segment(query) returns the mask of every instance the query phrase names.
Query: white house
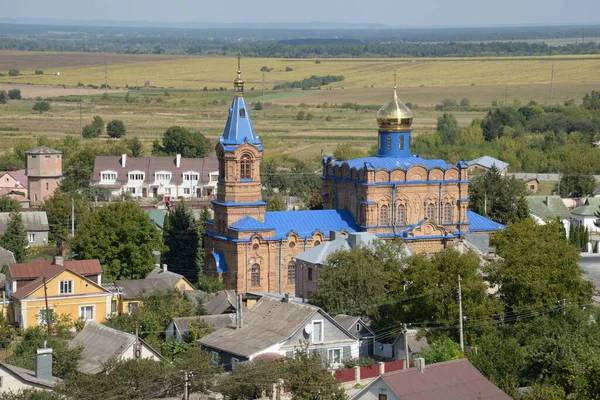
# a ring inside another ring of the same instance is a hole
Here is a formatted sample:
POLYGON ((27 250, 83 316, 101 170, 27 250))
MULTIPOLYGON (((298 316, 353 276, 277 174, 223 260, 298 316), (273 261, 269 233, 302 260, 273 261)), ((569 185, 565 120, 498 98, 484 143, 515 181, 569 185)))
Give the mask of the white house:
POLYGON ((27 389, 50 390, 62 380, 52 375, 52 349, 38 349, 36 357, 35 371, 19 367, 5 363, 0 363, 0 399, 3 393, 14 392, 27 389))
POLYGON ((484 172, 488 171, 494 166, 499 172, 503 176, 507 176, 509 164, 503 161, 494 158, 489 156, 484 156, 479 158, 472 160, 468 162, 469 168, 469 172, 480 170, 484 172))
POLYGON ((528 206, 530 215, 539 225, 545 225, 547 220, 554 220, 558 218, 563 225, 567 236, 569 233, 572 215, 560 196, 527 196, 526 199, 528 206))
POLYGON ((577 227, 582 226, 587 227, 590 233, 596 233, 600 232, 600 218, 596 214, 600 212, 600 197, 588 197, 583 205, 572 210, 571 213, 573 226, 577 227))
POLYGON ((218 176, 218 162, 215 157, 195 158, 182 158, 179 154, 174 157, 164 157, 132 158, 124 154, 120 156, 96 156, 91 184, 95 186, 110 189, 114 196, 128 191, 134 197, 150 198, 162 196, 173 198, 182 197, 188 199, 210 197, 216 195, 218 176))

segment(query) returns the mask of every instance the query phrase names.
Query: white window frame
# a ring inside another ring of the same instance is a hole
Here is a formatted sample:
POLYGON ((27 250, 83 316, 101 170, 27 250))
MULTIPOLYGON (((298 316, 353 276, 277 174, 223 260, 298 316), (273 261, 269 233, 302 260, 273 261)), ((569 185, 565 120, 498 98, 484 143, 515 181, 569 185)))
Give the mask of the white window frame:
MULTIPOLYGON (((42 323, 42 319, 41 316, 42 312, 46 311, 46 308, 39 308, 38 311, 37 322, 38 320, 38 326, 46 326, 46 325, 42 323)), ((56 314, 54 308, 48 308, 48 312, 49 310, 54 318, 56 314)))
POLYGON ((134 172, 129 172, 128 177, 129 180, 132 181, 144 181, 144 179, 145 177, 143 172, 139 172, 138 171, 134 172))
POLYGON ((328 348, 327 351, 327 361, 329 365, 335 366, 339 366, 343 361, 343 348, 339 348, 338 347, 334 348, 328 348), (339 351, 339 361, 335 362, 332 360, 331 353, 336 351, 339 351))
POLYGON ((191 188, 183 188, 183 194, 186 195, 191 195, 191 188))
POLYGON ((199 173, 191 171, 190 171, 183 174, 184 181, 190 182, 199 181, 199 173))
POLYGON ((312 321, 312 328, 311 339, 312 343, 317 344, 322 344, 324 341, 324 320, 314 320, 316 321, 312 321), (315 325, 319 325, 319 323, 321 327, 320 332, 320 336, 317 341, 316 339, 315 341, 315 336, 316 332, 315 325))
POLYGON ((102 171, 101 174, 101 180, 104 181, 114 181, 116 180, 118 175, 116 172, 112 171, 102 171))
POLYGON ((130 188, 129 189, 128 187, 129 193, 134 194, 136 194, 136 188, 134 187, 130 188))
POLYGON ((29 233, 28 235, 28 239, 29 243, 35 243, 35 233, 29 233))
POLYGON ((170 181, 172 177, 172 174, 167 172, 161 172, 155 174, 155 180, 158 181, 170 181))
POLYGON ((232 358, 231 361, 232 370, 233 372, 236 368, 238 363, 239 363, 239 359, 235 358, 232 358))
POLYGON ((217 182, 218 180, 218 174, 211 174, 210 177, 210 182, 217 182))
POLYGON ((218 365, 220 362, 220 356, 218 352, 214 351, 212 351, 212 363, 216 365, 218 365))
POLYGON ((95 321, 95 305, 83 305, 79 307, 79 319, 83 321, 95 321), (90 308, 92 309, 91 314, 92 312, 91 318, 84 318, 83 312, 82 314, 83 309, 88 309, 86 308, 90 308))
POLYGON ((58 284, 59 292, 60 295, 67 294, 74 294, 74 281, 72 280, 60 280, 58 284), (68 283, 68 287, 70 288, 70 291, 63 291, 63 283, 68 283))
POLYGON ((171 195, 171 188, 164 188, 164 194, 167 195, 171 195))

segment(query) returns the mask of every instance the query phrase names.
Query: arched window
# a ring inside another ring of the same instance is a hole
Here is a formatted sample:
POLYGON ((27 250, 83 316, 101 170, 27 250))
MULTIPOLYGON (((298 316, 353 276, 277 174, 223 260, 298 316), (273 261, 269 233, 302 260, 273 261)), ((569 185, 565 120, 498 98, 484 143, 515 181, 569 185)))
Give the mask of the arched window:
POLYGON ((218 156, 219 166, 219 179, 224 180, 225 178, 225 162, 224 157, 222 153, 221 152, 218 156))
POLYGON ((251 286, 260 286, 260 265, 258 264, 253 264, 251 268, 251 286))
POLYGON ((252 163, 251 159, 249 155, 245 154, 246 155, 243 155, 240 161, 240 178, 243 179, 251 179, 251 171, 252 163))
POLYGON ((435 220, 435 216, 436 214, 435 210, 435 206, 433 203, 429 203, 427 206, 426 213, 426 217, 431 220, 435 220))
POLYGON ((450 203, 446 203, 444 206, 443 213, 443 221, 445 224, 449 224, 452 223, 452 206, 450 203))
POLYGON ((400 135, 399 142, 399 150, 403 150, 404 148, 404 135, 400 135))
POLYGON ((388 226, 389 224, 388 208, 387 205, 382 205, 380 208, 380 226, 388 226))
POLYGON ((245 118, 246 114, 246 110, 243 108, 242 107, 239 111, 239 114, 241 118, 245 118))
POLYGON ((405 225, 406 223, 406 209, 405 205, 401 204, 397 206, 397 215, 396 224, 399 225, 405 225))
POLYGON ((288 284, 293 284, 295 283, 296 267, 296 263, 292 261, 291 260, 288 264, 288 278, 287 280, 288 284))
POLYGON ((392 146, 392 137, 388 135, 386 138, 386 148, 387 150, 391 150, 392 146))

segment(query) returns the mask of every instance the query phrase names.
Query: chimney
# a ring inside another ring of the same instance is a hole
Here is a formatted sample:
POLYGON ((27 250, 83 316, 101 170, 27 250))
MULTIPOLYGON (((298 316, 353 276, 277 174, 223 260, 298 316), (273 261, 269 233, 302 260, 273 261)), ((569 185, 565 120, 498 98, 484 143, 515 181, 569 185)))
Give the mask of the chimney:
POLYGON ((161 254, 160 251, 154 250, 153 249, 152 254, 155 259, 155 266, 160 267, 161 258, 161 254))
POLYGON ((415 365, 420 372, 423 373, 424 373, 425 367, 425 359, 423 358, 415 358, 414 361, 415 365))
POLYGON ((284 303, 290 303, 290 295, 289 293, 285 293, 283 298, 282 301, 284 303))
POLYGON ((122 154, 121 159, 121 166, 122 168, 126 168, 127 154, 122 154))
POLYGON ((162 264, 162 271, 163 273, 167 272, 168 268, 167 270, 167 264, 162 264))
POLYGON ((35 364, 35 376, 36 378, 49 381, 53 379, 52 370, 52 354, 53 350, 50 348, 45 348, 41 349, 37 349, 36 359, 35 364))
POLYGON ((56 265, 64 266, 64 260, 63 256, 55 256, 53 262, 56 265))
POLYGON ((331 230, 330 233, 330 241, 332 241, 340 238, 341 236, 341 232, 335 231, 336 230, 331 230))
POLYGON ((550 196, 546 196, 545 199, 545 203, 548 207, 549 206, 550 200, 550 196))
POLYGON ((181 162, 181 154, 177 154, 176 157, 176 167, 179 168, 180 168, 181 162))
POLYGON ((348 236, 348 245, 352 248, 356 247, 357 245, 361 243, 361 237, 359 233, 350 233, 348 236))
POLYGON ((243 305, 242 297, 241 295, 237 295, 236 300, 236 329, 242 329, 243 327, 243 309, 242 311, 243 305))

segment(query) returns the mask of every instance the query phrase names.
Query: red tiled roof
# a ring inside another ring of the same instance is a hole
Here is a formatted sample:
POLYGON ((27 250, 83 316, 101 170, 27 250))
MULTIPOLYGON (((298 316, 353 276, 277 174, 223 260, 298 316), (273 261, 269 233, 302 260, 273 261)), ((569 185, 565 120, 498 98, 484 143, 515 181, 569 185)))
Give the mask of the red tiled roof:
MULTIPOLYGON (((46 269, 53 265, 51 261, 39 258, 29 263, 25 263, 9 264, 8 269, 11 276, 15 279, 35 279, 41 276, 46 269)), ((64 261, 64 267, 70 269, 79 274, 84 276, 97 275, 102 274, 102 269, 98 259, 91 260, 80 260, 64 261)))
POLYGON ((403 400, 433 400, 437 399, 450 400, 475 399, 492 400, 510 400, 509 396, 503 392, 486 378, 466 359, 458 359, 434 364, 426 365, 423 374, 416 368, 405 369, 384 374, 380 376, 396 394, 403 400))
POLYGON ((66 270, 65 266, 57 265, 50 265, 43 270, 43 275, 30 282, 26 285, 20 288, 11 295, 14 298, 20 300, 26 297, 33 292, 43 285, 44 276, 47 281, 57 276, 62 272, 66 270))
POLYGON ((0 173, 0 177, 4 176, 5 174, 9 174, 14 179, 19 182, 21 186, 25 189, 27 189, 28 185, 28 180, 25 169, 19 169, 21 170, 17 170, 5 172, 0 173))

